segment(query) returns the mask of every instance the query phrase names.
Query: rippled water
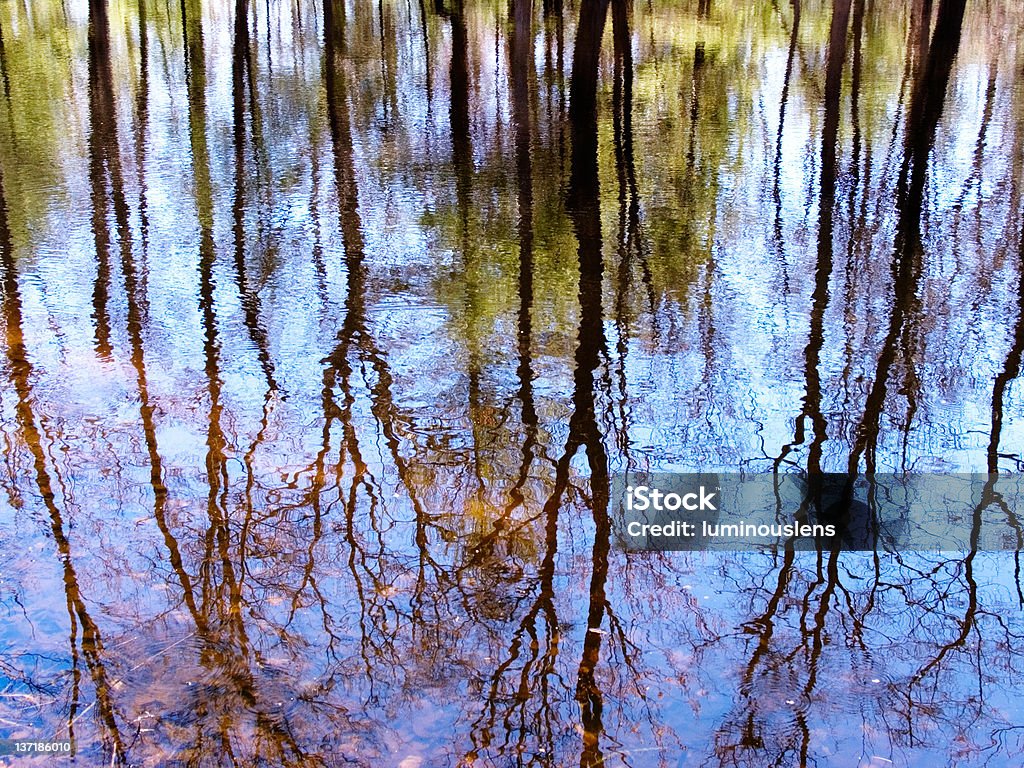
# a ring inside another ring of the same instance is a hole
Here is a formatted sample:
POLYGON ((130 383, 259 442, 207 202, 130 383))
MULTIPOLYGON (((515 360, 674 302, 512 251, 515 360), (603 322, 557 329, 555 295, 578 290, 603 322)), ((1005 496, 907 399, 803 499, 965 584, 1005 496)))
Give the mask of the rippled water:
POLYGON ((1024 414, 1018 378, 1023 348, 1024 10, 1011 0, 677 1, 413 2, 1 0, 0 245, 5 342, 0 399, 0 737, 73 738, 81 764, 398 766, 1017 765, 1022 755, 1022 587, 1017 553, 623 553, 610 547, 609 476, 620 471, 1021 472, 1024 414))

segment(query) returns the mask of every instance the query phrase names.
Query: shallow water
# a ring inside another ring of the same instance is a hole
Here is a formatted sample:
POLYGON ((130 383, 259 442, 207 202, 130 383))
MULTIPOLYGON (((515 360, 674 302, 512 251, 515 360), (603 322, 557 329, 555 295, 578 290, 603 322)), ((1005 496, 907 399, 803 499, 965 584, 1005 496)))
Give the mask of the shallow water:
POLYGON ((611 547, 608 478, 619 471, 1020 472, 1024 415, 1018 377, 1024 344, 1022 8, 1008 1, 927 4, 910 1, 581 3, 217 1, 1 3, 0 208, 4 338, 0 484, 0 737, 73 738, 82 764, 402 766, 1013 765, 1022 759, 1022 592, 1018 553, 624 553, 611 547))

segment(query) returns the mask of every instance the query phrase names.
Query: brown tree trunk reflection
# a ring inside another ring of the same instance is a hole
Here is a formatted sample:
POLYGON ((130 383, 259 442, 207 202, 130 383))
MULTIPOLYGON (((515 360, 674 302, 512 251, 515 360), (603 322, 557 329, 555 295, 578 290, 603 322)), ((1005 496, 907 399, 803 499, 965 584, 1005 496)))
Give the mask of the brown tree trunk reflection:
MULTIPOLYGON (((93 225, 98 261, 98 277, 94 294, 97 322, 97 335, 101 350, 109 354, 109 320, 106 311, 110 277, 109 256, 110 240, 107 220, 108 202, 106 183, 108 179, 121 252, 121 264, 127 303, 127 325, 131 363, 136 373, 136 383, 140 399, 140 414, 150 466, 150 481, 154 499, 154 517, 165 539, 171 562, 182 586, 186 603, 194 617, 198 616, 189 578, 185 571, 177 544, 166 521, 165 508, 167 495, 154 420, 155 409, 150 399, 144 352, 143 328, 146 300, 141 280, 135 265, 120 161, 112 81, 106 7, 102 1, 90 4, 90 176, 93 200, 93 225)), ((140 100, 140 127, 146 116, 145 94, 148 87, 148 78, 144 78, 140 100)), ((140 173, 144 178, 144 155, 140 155, 140 173)), ((144 12, 139 24, 144 24, 144 12)), ((139 210, 145 218, 144 207, 139 210)))
POLYGON ((94 292, 98 350, 105 355, 110 355, 110 323, 106 305, 110 288, 110 240, 107 216, 110 200, 114 212, 121 265, 128 302, 128 328, 134 364, 141 360, 145 300, 139 289, 140 280, 135 265, 127 199, 122 171, 110 55, 109 27, 106 0, 94 0, 90 4, 89 29, 89 84, 90 129, 89 138, 90 176, 93 215, 92 222, 98 263, 97 276, 94 292))
MULTIPOLYGON (((128 310, 127 327, 131 353, 131 361, 136 377, 136 386, 139 396, 139 412, 150 469, 150 485, 153 495, 153 516, 164 540, 170 563, 181 587, 184 601, 200 632, 206 633, 205 622, 198 610, 190 577, 186 571, 178 542, 171 529, 167 517, 168 491, 162 459, 157 439, 156 408, 151 398, 145 355, 145 343, 143 335, 144 312, 147 305, 145 275, 137 273, 133 260, 127 258, 122 261, 128 310)), ((147 220, 145 214, 145 140, 143 134, 148 114, 148 44, 141 44, 140 55, 144 64, 138 100, 139 135, 137 141, 139 172, 142 185, 140 208, 143 231, 143 247, 145 251, 147 220)), ((140 39, 147 40, 148 33, 145 22, 144 0, 140 0, 140 39)))
POLYGON ((908 50, 911 63, 910 71, 913 82, 917 82, 921 78, 928 54, 932 26, 933 0, 913 0, 913 5, 911 10, 910 33, 911 44, 908 50))
MULTIPOLYGON (((227 456, 228 441, 222 425, 223 412, 220 344, 214 294, 216 285, 214 271, 216 256, 213 232, 213 203, 210 164, 206 133, 206 60, 200 6, 193 0, 182 0, 181 9, 183 22, 189 110, 190 139, 200 231, 199 256, 199 305, 203 330, 203 356, 209 401, 206 466, 208 493, 206 506, 209 524, 204 540, 205 552, 200 566, 201 602, 198 606, 197 629, 204 641, 201 662, 210 668, 222 670, 237 701, 256 718, 257 731, 270 737, 276 749, 293 743, 290 736, 263 712, 249 667, 250 644, 245 630, 240 574, 245 572, 244 552, 236 563, 227 508, 228 487, 227 456), (226 642, 214 636, 215 629, 225 632, 226 642)), ((233 716, 216 716, 216 726, 225 754, 232 754, 231 733, 233 716)), ((221 706, 221 702, 200 701, 196 705, 197 724, 201 726, 221 706)), ((183 570, 179 576, 187 597, 190 586, 183 570)), ((165 530, 164 536, 171 553, 175 549, 165 530)))
MULTIPOLYGON (((839 549, 817 554, 816 578, 803 580, 798 577, 807 569, 799 567, 796 553, 788 548, 783 555, 772 592, 767 595, 764 611, 745 624, 745 630, 757 635, 757 644, 741 674, 739 710, 728 715, 716 738, 716 753, 723 764, 806 765, 813 763, 811 726, 806 704, 814 699, 826 647, 829 643, 828 615, 834 603, 838 608, 837 591, 843 591, 839 573, 840 555, 839 549), (786 624, 787 605, 797 601, 795 592, 803 583, 796 643, 789 649, 785 645, 789 633, 776 636, 776 623, 786 624), (785 703, 795 708, 784 727, 772 720, 772 714, 785 687, 792 691, 793 699, 785 703)), ((854 636, 860 630, 859 618, 851 613, 854 636)))
POLYGON ((374 662, 397 663, 394 637, 381 626, 384 607, 373 602, 379 597, 378 585, 364 586, 360 568, 376 581, 367 564, 370 557, 364 550, 355 521, 360 488, 373 496, 372 481, 361 455, 352 410, 355 399, 352 380, 355 370, 349 356, 357 355, 364 377, 370 371, 376 379, 366 379, 371 414, 376 421, 401 484, 406 491, 415 516, 415 541, 420 562, 420 591, 427 566, 442 578, 442 569, 431 558, 426 534, 432 519, 420 501, 409 460, 403 456, 398 424, 402 419, 392 397, 393 378, 387 360, 374 341, 366 315, 367 276, 350 117, 350 102, 344 63, 346 44, 343 5, 336 0, 324 2, 324 78, 341 230, 347 275, 345 314, 334 350, 324 359, 322 399, 325 423, 321 458, 329 446, 331 424, 336 419, 342 423, 343 445, 354 465, 354 473, 345 503, 346 524, 345 537, 350 550, 348 564, 358 597, 361 653, 368 677, 372 682, 374 662), (339 406, 333 393, 338 388, 344 400, 339 406))
MULTIPOLYGON (((3 294, 3 312, 6 329, 6 343, 5 348, 10 386, 17 396, 16 417, 19 431, 32 457, 35 486, 48 514, 51 534, 55 543, 62 570, 63 582, 71 629, 70 646, 73 659, 77 660, 77 628, 81 628, 81 651, 93 682, 104 747, 111 756, 111 761, 123 765, 125 754, 112 693, 112 683, 106 669, 104 645, 100 631, 90 612, 82 594, 67 532, 68 526, 57 503, 42 437, 32 406, 33 398, 32 387, 33 369, 25 343, 21 296, 9 222, 3 175, 0 168, 0 265, 3 294)), ((68 738, 73 740, 77 703, 77 694, 67 720, 68 738)), ((76 695, 78 690, 77 663, 73 671, 76 695)))
MULTIPOLYGON (((222 551, 229 534, 222 504, 227 493, 228 479, 226 465, 227 441, 221 423, 223 408, 221 400, 220 346, 214 296, 215 284, 214 269, 216 256, 213 232, 213 203, 209 153, 206 134, 206 60, 200 7, 195 0, 182 0, 181 10, 183 21, 189 112, 190 138, 200 232, 199 255, 199 305, 203 330, 204 371, 206 375, 209 401, 206 468, 208 489, 207 510, 211 525, 206 538, 206 555, 203 568, 203 603, 207 607, 212 596, 210 582, 212 564, 216 562, 215 543, 220 540, 222 551)), ((233 582, 234 567, 229 558, 221 557, 225 581, 233 582)))
MULTIPOLYGON (((506 735, 517 734, 519 743, 503 745, 503 751, 511 754, 533 748, 527 742, 528 737, 543 746, 543 754, 554 755, 557 715, 549 681, 555 673, 560 631, 555 602, 554 573, 558 542, 559 503, 545 504, 542 513, 544 523, 543 557, 537 572, 537 595, 511 634, 506 658, 497 665, 488 683, 484 709, 473 724, 471 738, 474 750, 467 756, 472 760, 492 746, 496 728, 503 727, 506 735), (518 675, 507 684, 514 686, 514 704, 503 711, 506 698, 505 680, 518 670, 518 675)), ((517 316, 519 357, 517 372, 525 438, 522 450, 522 463, 505 517, 524 502, 522 487, 527 480, 537 441, 538 419, 533 400, 532 329, 533 277, 533 209, 532 118, 530 101, 533 7, 532 0, 512 0, 509 50, 512 121, 515 131, 519 252, 518 286, 520 303, 517 316)), ((477 551, 491 547, 505 528, 496 526, 496 531, 478 544, 477 551)))
POLYGON ((118 151, 116 129, 116 112, 114 104, 106 0, 91 0, 89 6, 88 43, 89 61, 89 173, 92 201, 92 225, 97 263, 97 271, 93 291, 96 349, 101 358, 108 358, 112 355, 111 337, 111 324, 108 307, 111 275, 109 226, 108 221, 107 173, 113 187, 118 151))
MULTIPOLYGON (((178 546, 166 519, 167 490, 156 435, 155 408, 151 401, 144 352, 143 327, 146 303, 143 281, 135 267, 121 174, 109 58, 109 42, 106 35, 106 8, 97 2, 91 9, 90 82, 91 130, 90 134, 91 180, 93 185, 94 231, 101 268, 103 299, 109 287, 109 239, 106 219, 107 203, 104 169, 109 177, 121 249, 121 263, 127 303, 127 326, 131 362, 136 374, 136 384, 140 400, 140 416, 150 468, 150 483, 153 494, 153 513, 168 550, 171 564, 183 589, 184 600, 201 631, 205 631, 205 623, 200 616, 178 546)), ((139 130, 144 125, 147 113, 148 75, 142 79, 138 110, 139 130)), ((137 138, 137 155, 140 165, 140 175, 145 177, 142 133, 137 138)), ((146 33, 144 12, 140 10, 143 40, 146 33)), ((140 212, 146 227, 144 202, 140 202, 140 212)), ((141 54, 145 63, 147 49, 144 44, 141 54)), ((88 626, 83 618, 83 633, 88 626)))

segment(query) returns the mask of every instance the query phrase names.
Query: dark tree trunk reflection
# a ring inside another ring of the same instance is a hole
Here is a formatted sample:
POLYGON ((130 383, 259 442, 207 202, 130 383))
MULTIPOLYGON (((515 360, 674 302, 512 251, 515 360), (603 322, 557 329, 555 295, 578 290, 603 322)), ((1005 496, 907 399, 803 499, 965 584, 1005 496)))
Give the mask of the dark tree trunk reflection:
POLYGON ((824 319, 829 299, 829 284, 833 269, 834 216, 836 185, 838 138, 842 76, 846 53, 851 0, 835 0, 827 53, 824 120, 820 149, 821 165, 818 196, 818 244, 814 288, 811 299, 810 329, 804 355, 805 394, 802 410, 797 418, 794 442, 784 447, 775 464, 776 470, 794 445, 801 445, 805 439, 805 422, 810 419, 812 436, 807 459, 807 470, 812 484, 817 483, 822 470, 822 454, 828 424, 822 410, 822 386, 820 368, 820 358, 824 340, 824 319))
POLYGON ((1011 339, 1011 344, 1004 361, 1002 369, 996 376, 993 386, 991 402, 991 426, 990 437, 987 449, 987 471, 993 474, 999 471, 1000 446, 1004 416, 1004 403, 1008 384, 1020 375, 1022 356, 1024 352, 1024 223, 1019 238, 1018 278, 1017 291, 1017 316, 1011 339))
POLYGON ((473 153, 470 135, 470 83, 468 50, 469 46, 468 33, 461 0, 455 0, 455 6, 448 15, 451 30, 452 50, 450 65, 450 125, 452 141, 452 154, 455 173, 457 199, 461 217, 463 237, 467 237, 471 185, 473 169, 473 153))
MULTIPOLYGON (((147 132, 149 125, 150 93, 150 69, 149 26, 147 14, 147 0, 138 0, 139 68, 139 79, 135 118, 136 122, 136 166, 139 176, 139 201, 138 206, 143 256, 148 255, 149 243, 149 226, 150 222, 147 185, 146 160, 147 132)), ((145 273, 143 273, 143 287, 145 287, 145 273)))
POLYGON ((604 267, 602 249, 600 194, 598 170, 597 104, 596 97, 600 47, 608 6, 607 0, 582 0, 570 89, 570 110, 572 150, 568 208, 578 244, 580 320, 577 335, 572 413, 565 452, 557 467, 556 490, 567 480, 570 461, 580 447, 585 448, 591 475, 592 509, 595 528, 586 634, 577 679, 576 696, 582 707, 583 747, 580 766, 598 766, 604 761, 599 742, 602 727, 603 695, 594 674, 600 659, 602 636, 601 626, 605 618, 610 538, 608 461, 598 420, 595 396, 595 375, 606 349, 602 300, 604 267))
POLYGON ((854 442, 848 462, 848 473, 854 476, 864 455, 868 473, 874 472, 876 449, 883 409, 888 391, 888 382, 901 338, 910 345, 919 304, 918 291, 922 265, 921 219, 927 167, 938 124, 941 117, 954 60, 958 51, 966 0, 941 0, 926 57, 920 76, 915 83, 907 119, 905 149, 897 186, 896 203, 898 218, 892 269, 893 303, 888 330, 878 360, 862 418, 856 430, 854 442))
POLYGON ((109 25, 106 0, 91 0, 89 7, 89 104, 90 108, 89 157, 89 172, 92 200, 92 224, 97 260, 97 274, 94 284, 93 299, 97 354, 106 359, 112 355, 111 324, 108 305, 111 288, 111 240, 108 220, 109 202, 112 198, 119 241, 123 248, 130 249, 128 214, 121 171, 110 55, 109 25))
MULTIPOLYGON (((608 0, 581 0, 577 33, 574 49, 570 85, 570 102, 569 115, 574 125, 596 123, 597 96, 600 48, 605 26, 608 6, 608 0)), ((589 131, 579 137, 586 140, 589 136, 589 131)), ((594 153, 587 150, 582 150, 589 156, 594 153)), ((594 138, 596 150, 596 135, 594 138)))
POLYGON ((9 113, 11 109, 11 93, 6 51, 4 41, 4 27, 2 22, 0 22, 0 80, 2 82, 5 100, 9 113))
POLYGON ((253 106, 253 118, 254 131, 257 118, 255 107, 255 88, 249 28, 247 0, 236 0, 232 64, 232 100, 234 159, 233 231, 235 276, 244 312, 245 324, 250 338, 257 351, 258 358, 269 391, 277 390, 273 363, 270 356, 267 334, 261 320, 261 305, 258 293, 250 288, 246 272, 246 235, 245 226, 246 192, 245 143, 245 93, 247 84, 253 106))
POLYGON ((630 462, 629 429, 627 411, 627 385, 626 364, 631 330, 627 312, 630 289, 633 280, 634 256, 639 263, 640 276, 654 332, 658 333, 657 297, 648 256, 648 248, 641 230, 641 204, 634 151, 633 105, 634 63, 633 59, 631 19, 632 11, 630 0, 611 0, 615 65, 612 98, 616 173, 618 178, 619 215, 618 251, 619 261, 616 279, 616 296, 614 310, 616 329, 616 351, 618 359, 619 418, 617 446, 630 462))
MULTIPOLYGON (((781 185, 781 173, 783 158, 783 140, 785 132, 785 121, 800 27, 801 11, 801 0, 792 0, 793 10, 793 20, 790 34, 786 65, 779 107, 779 123, 776 134, 774 163, 773 168, 773 197, 775 204, 775 212, 774 233, 776 246, 780 259, 784 259, 784 242, 781 185)), ((788 292, 788 278, 786 287, 788 292)))
POLYGON ((522 463, 512 501, 517 504, 523 502, 521 488, 528 476, 537 439, 538 419, 534 403, 532 349, 533 275, 534 271, 533 244, 534 212, 532 146, 533 127, 530 100, 533 7, 532 0, 512 0, 512 28, 509 45, 512 115, 515 138, 518 222, 517 234, 519 243, 517 331, 519 394, 524 435, 522 463))

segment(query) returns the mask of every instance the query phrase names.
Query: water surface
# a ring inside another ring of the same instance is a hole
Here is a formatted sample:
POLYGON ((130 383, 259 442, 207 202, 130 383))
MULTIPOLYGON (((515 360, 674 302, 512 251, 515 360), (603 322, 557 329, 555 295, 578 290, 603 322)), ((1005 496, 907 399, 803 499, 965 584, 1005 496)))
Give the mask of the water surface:
POLYGON ((0 407, 0 737, 75 738, 79 763, 149 765, 571 766, 1016 765, 1022 758, 1022 588, 1017 553, 621 553, 611 546, 608 479, 616 472, 1021 472, 1024 413, 1018 377, 1023 349, 1024 11, 1011 0, 754 0, 481 2, 0 0, 0 247, 4 334, 0 407))

